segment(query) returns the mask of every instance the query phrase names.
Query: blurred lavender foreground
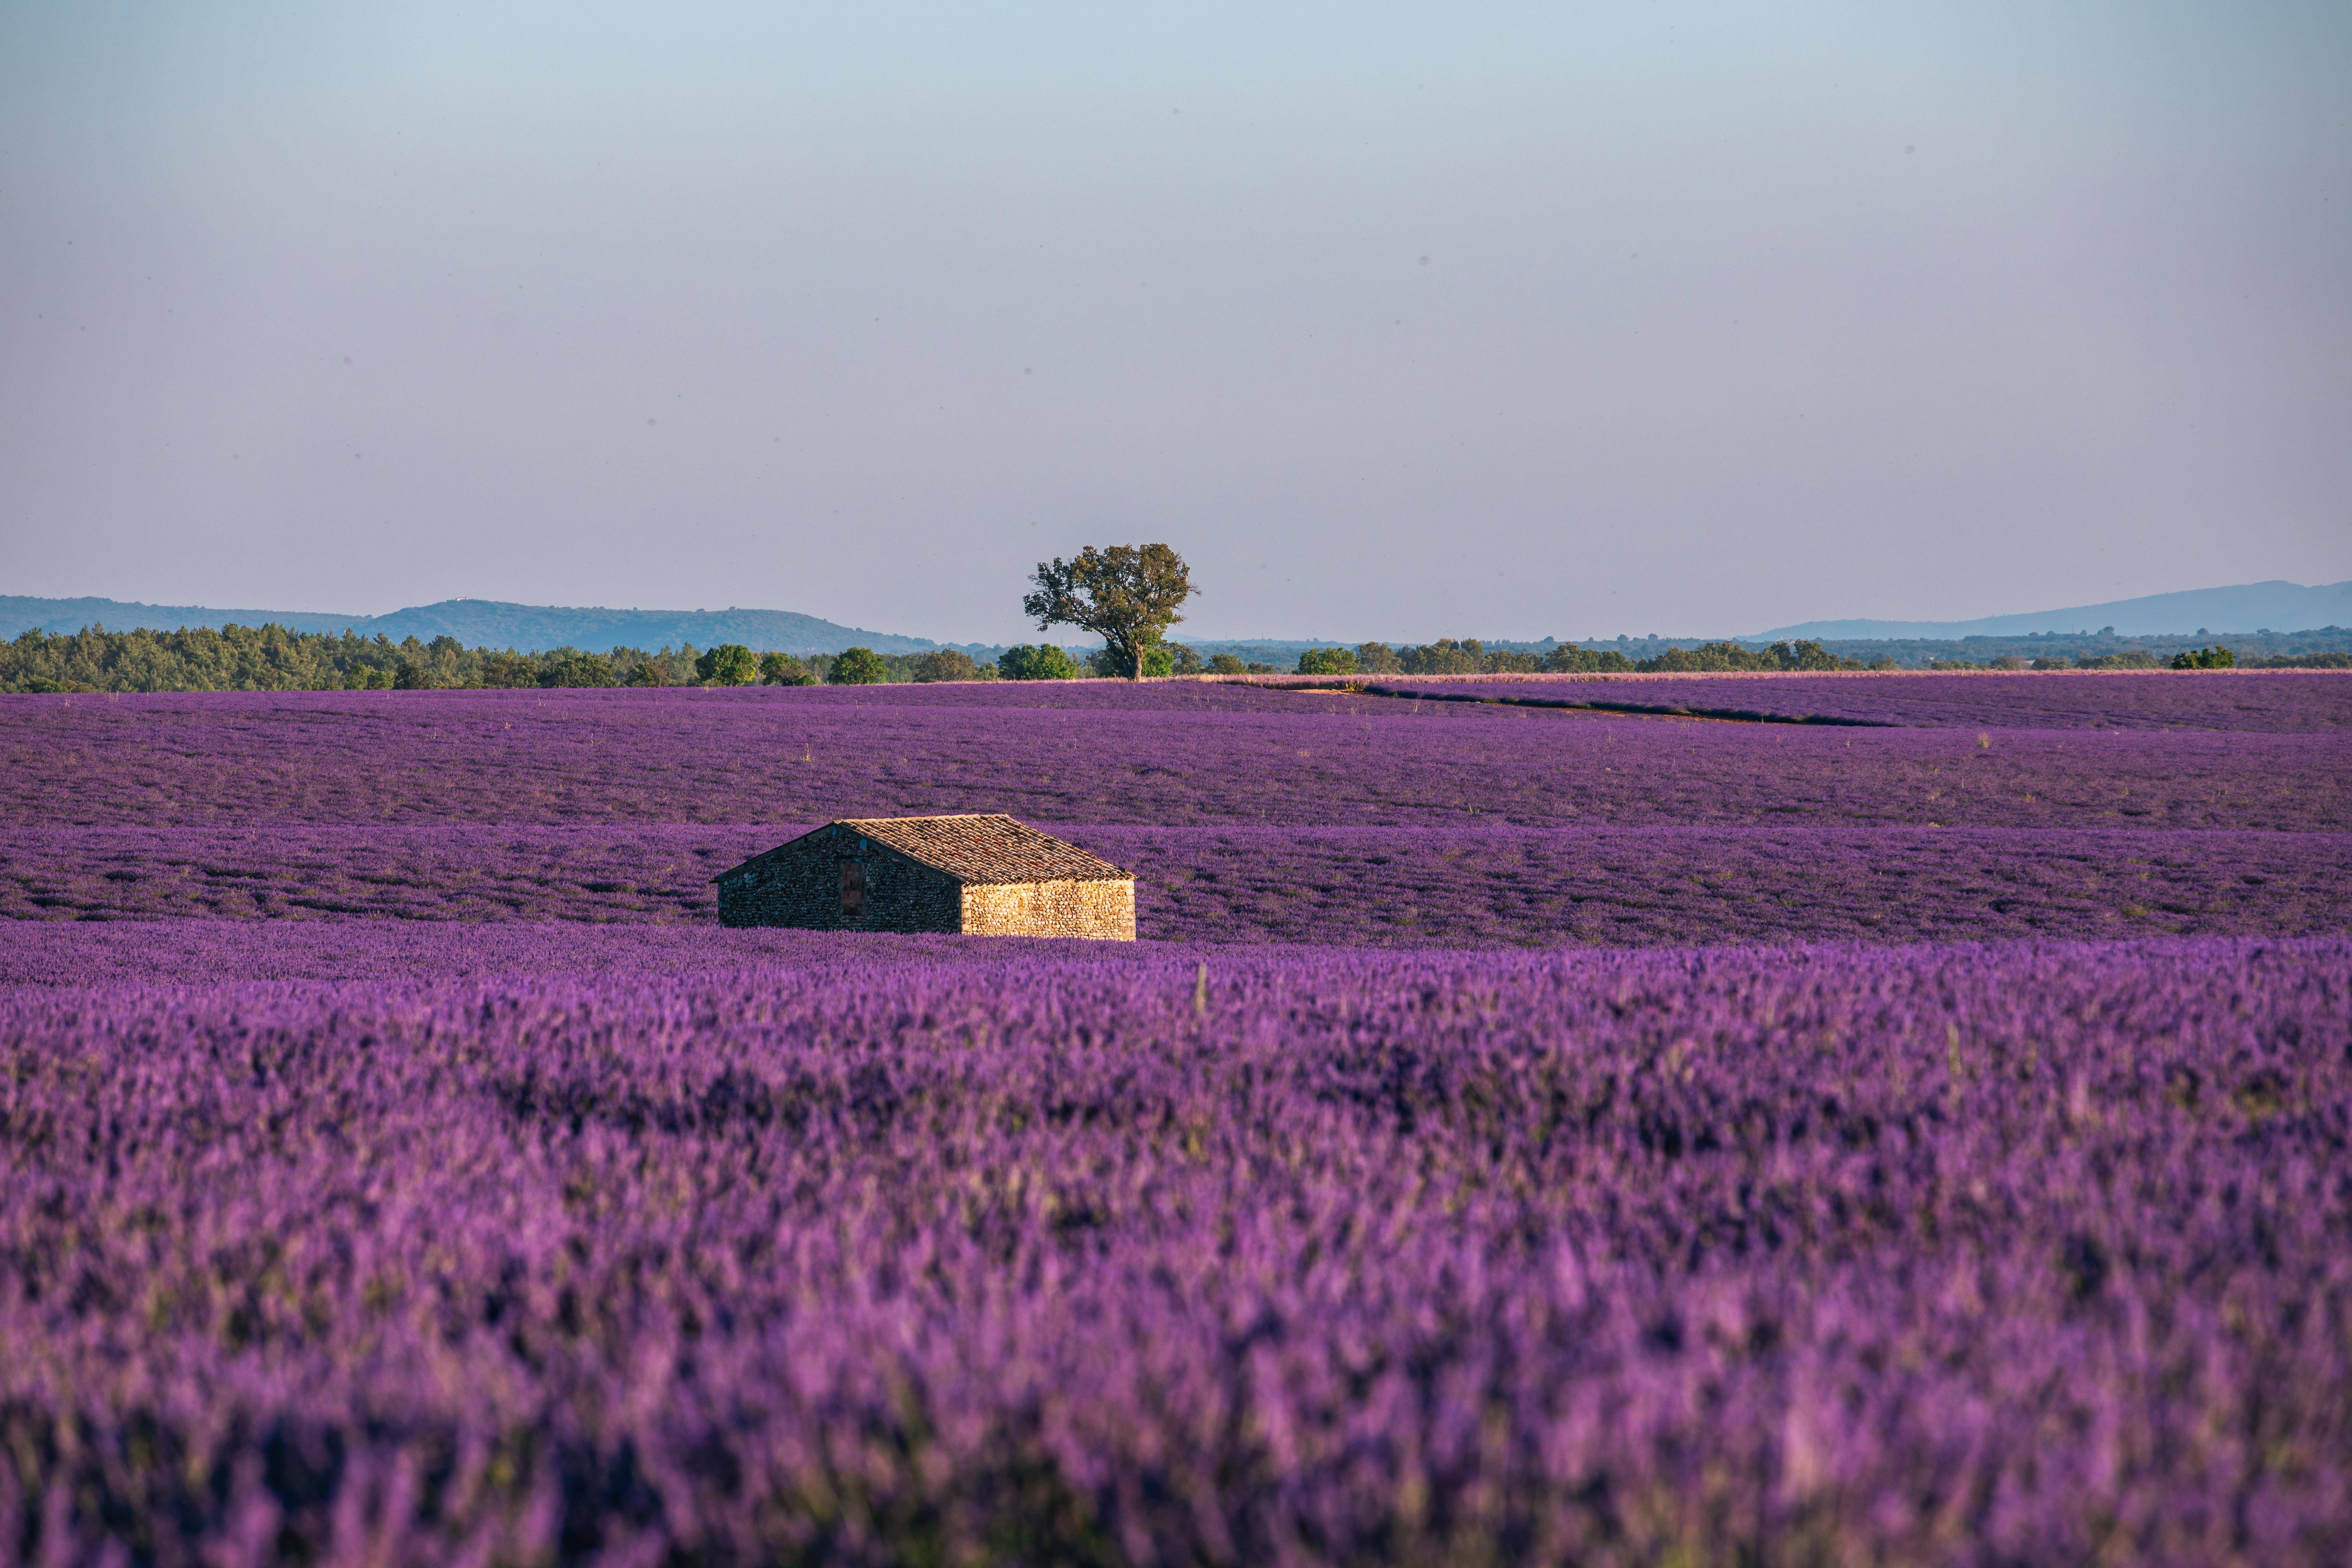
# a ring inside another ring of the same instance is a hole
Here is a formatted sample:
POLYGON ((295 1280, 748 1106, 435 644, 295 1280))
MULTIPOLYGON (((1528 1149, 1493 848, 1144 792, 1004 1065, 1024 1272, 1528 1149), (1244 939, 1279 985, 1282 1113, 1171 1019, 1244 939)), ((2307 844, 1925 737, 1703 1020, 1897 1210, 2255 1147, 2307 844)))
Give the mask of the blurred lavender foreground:
POLYGON ((2352 677, 2026 677, 1742 684, 1759 712, 1822 705, 1901 727, 1717 723, 1412 698, 1111 682, 801 690, 0 698, 0 1563, 2340 1563, 2352 1542, 2352 677), (1142 871, 1142 944, 713 930, 709 871, 831 814, 1011 808, 1142 871))
MULTIPOLYGON (((110 1539, 140 1562, 2341 1562, 2352 1549, 2351 943, 2323 942, 1448 957, 1275 952, 1113 963, 1007 942, 971 948, 773 933, 761 971, 630 978, 16 988, 0 1002, 0 1540, 54 1563, 100 1557, 110 1539)), ((362 927, 315 926, 294 940, 364 950, 362 927)))

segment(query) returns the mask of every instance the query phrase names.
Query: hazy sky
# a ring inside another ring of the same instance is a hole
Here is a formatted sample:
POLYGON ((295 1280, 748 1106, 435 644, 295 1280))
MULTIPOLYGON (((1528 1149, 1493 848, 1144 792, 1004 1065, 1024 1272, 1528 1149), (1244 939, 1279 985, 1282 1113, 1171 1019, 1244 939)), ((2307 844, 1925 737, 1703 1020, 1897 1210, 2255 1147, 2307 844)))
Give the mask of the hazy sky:
POLYGON ((1954 618, 2262 578, 2352 578, 2352 8, 2343 5, 13 5, 0 10, 0 592, 366 612, 457 595, 653 607, 772 606, 942 639, 1019 639, 1022 580, 1039 559, 1091 542, 1168 541, 1195 565, 1193 634, 1402 637, 1744 632, 1822 616, 1954 618))

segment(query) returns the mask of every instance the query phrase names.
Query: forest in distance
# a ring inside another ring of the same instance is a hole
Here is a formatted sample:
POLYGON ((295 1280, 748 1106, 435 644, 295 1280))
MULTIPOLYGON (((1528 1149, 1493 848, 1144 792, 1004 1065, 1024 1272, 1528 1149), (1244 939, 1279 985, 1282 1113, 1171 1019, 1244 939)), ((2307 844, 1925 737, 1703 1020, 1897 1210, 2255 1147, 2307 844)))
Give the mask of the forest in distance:
MULTIPOLYGON (((658 687, 808 680, 882 683, 1111 674, 1099 650, 1014 647, 992 661, 950 647, 908 654, 863 651, 855 670, 835 671, 836 655, 753 655, 753 674, 714 682, 709 650, 693 647, 520 650, 469 647, 445 635, 427 642, 297 631, 269 625, 115 632, 94 626, 68 634, 30 630, 0 644, 0 693, 658 687)), ((1448 638, 1393 647, 1380 641, 1298 651, 1283 645, 1162 643, 1150 651, 1147 675, 1307 673, 1344 674, 1675 673, 1929 668, 2148 668, 2167 667, 2215 645, 2212 638, 2126 638, 2087 634, 1899 645, 1624 640, 1620 646, 1549 641, 1534 645, 1448 638)), ((2352 632, 2332 627, 2312 632, 2231 636, 2233 662, 2253 668, 2352 668, 2352 632)))

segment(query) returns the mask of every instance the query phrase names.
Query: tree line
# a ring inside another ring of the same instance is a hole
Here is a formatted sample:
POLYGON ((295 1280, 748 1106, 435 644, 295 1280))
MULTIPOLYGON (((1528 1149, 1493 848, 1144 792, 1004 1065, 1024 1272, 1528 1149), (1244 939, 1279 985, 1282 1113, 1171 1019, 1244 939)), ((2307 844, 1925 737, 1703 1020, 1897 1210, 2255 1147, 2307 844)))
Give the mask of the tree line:
MULTIPOLYGON (((1618 650, 1559 644, 1544 652, 1486 648, 1478 639, 1440 639, 1431 644, 1393 648, 1379 642, 1305 651, 1297 662, 1300 673, 1337 675, 1365 674, 1457 675, 1515 673, 1622 673, 1796 672, 1823 670, 1894 670, 1904 668, 1889 654, 1869 661, 1838 655, 1813 640, 1790 640, 1758 647, 1724 640, 1689 648, 1669 647, 1654 657, 1635 659, 1618 650)), ((2168 660, 2140 649, 2081 658, 2000 656, 1984 661, 1929 660, 1927 668, 1942 671, 1990 670, 2285 668, 2352 668, 2352 654, 2323 652, 2242 660, 2226 646, 2180 651, 2168 660)))
MULTIPOLYGON (((861 647, 806 657, 731 644, 699 650, 690 644, 650 651, 624 646, 598 653, 568 647, 533 652, 467 647, 446 634, 430 640, 299 632, 273 625, 112 632, 97 626, 65 634, 33 629, 0 645, 0 693, 538 689, 898 683, 1004 679, 1061 679, 1127 674, 1108 647, 1080 658, 1052 644, 1017 646, 990 662, 952 647, 889 655, 861 647)), ((1144 674, 1270 672, 1225 656, 1205 660, 1191 648, 1155 643, 1143 658, 1144 674)))
MULTIPOLYGON (((32 630, 0 645, 0 692, 87 692, 623 688, 1054 679, 1278 673, 1277 667, 1160 640, 1156 626, 1079 658, 1052 644, 1021 645, 987 662, 954 647, 892 655, 856 647, 833 655, 797 656, 733 644, 700 650, 689 645, 650 651, 620 646, 602 654, 566 647, 533 653, 466 647, 446 635, 425 641, 235 626, 112 633, 96 626, 68 635, 32 630)), ((1772 672, 1898 668, 1891 656, 1868 663, 1839 656, 1809 640, 1757 647, 1724 641, 1636 659, 1619 650, 1560 644, 1542 652, 1487 647, 1475 638, 1398 647, 1378 642, 1307 650, 1296 662, 1298 672, 1318 675, 1772 672)), ((1983 663, 1939 662, 1933 668, 2347 668, 2352 657, 2337 652, 2242 659, 2219 646, 2182 651, 2167 662, 2139 649, 2084 658, 2003 657, 1983 663)))
POLYGON ((804 658, 731 645, 702 651, 688 644, 653 651, 621 646, 602 653, 564 647, 539 652, 469 647, 446 635, 425 641, 293 631, 273 625, 112 632, 98 626, 63 634, 34 629, 0 644, 0 692, 113 692, 606 688, 932 680, 994 678, 1000 671, 952 648, 895 656, 861 648, 804 658))
POLYGON ((1897 668, 1890 658, 1872 664, 1840 657, 1813 641, 1791 641, 1755 647, 1724 640, 1691 648, 1670 647, 1652 658, 1636 659, 1617 649, 1594 649, 1573 644, 1559 644, 1544 652, 1486 647, 1478 638, 1440 638, 1429 644, 1393 647, 1380 642, 1308 650, 1300 656, 1297 667, 1301 673, 1334 675, 1367 674, 1454 675, 1526 673, 1688 673, 1734 671, 1778 672, 1897 668))

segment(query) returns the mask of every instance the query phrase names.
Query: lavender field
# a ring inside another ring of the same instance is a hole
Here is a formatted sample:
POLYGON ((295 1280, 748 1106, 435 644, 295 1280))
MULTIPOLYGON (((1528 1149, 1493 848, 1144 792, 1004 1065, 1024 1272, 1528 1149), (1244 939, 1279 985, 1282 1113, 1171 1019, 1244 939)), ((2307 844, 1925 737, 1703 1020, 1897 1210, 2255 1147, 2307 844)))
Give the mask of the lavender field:
MULTIPOLYGON (((1667 826, 1810 822, 1927 826, 2352 831, 2343 732, 1947 728, 1825 728, 1631 718, 1553 710, 1182 683, 1039 683, 891 688, 10 698, 0 709, 0 827, 803 823, 839 816, 1003 809, 1038 821, 1131 825, 1416 826, 1479 823, 1667 826)), ((2352 674, 2295 675, 2299 689, 2352 689, 2352 674)))
POLYGON ((2343 1146, 2352 1121, 2352 947, 2340 941, 1452 958, 1181 952, 1116 963, 999 943, 893 963, 873 940, 761 936, 782 964, 667 978, 26 987, 5 996, 0 1318, 0 1531, 44 1554, 168 1561, 821 1561, 2337 1562, 2352 1546, 2352 1267, 2343 1146))
POLYGON ((2352 676, 1772 678, 1741 702, 1870 723, 1748 723, 1201 683, 0 699, 0 1561, 124 1563, 2336 1563, 2352 1546, 2352 676), (830 816, 1007 809, 1138 870, 1138 944, 718 930, 709 876, 830 816))
MULTIPOLYGON (((1152 940, 1452 948, 1679 945, 1860 939, 1895 941, 2187 934, 2326 934, 2345 931, 2352 904, 2352 835, 2202 830, 2150 835, 2114 829, 1925 828, 1827 826, 1292 827, 1252 824, 1186 828, 1045 823, 1040 824, 1139 874, 1139 917, 1152 940)), ((257 828, 19 830, 0 834, 0 920, 538 921, 711 924, 717 910, 713 874, 808 826, 589 827, 321 827, 305 824, 257 828)))
POLYGON ((2217 671, 2102 671, 1856 674, 1649 676, 1502 675, 1468 678, 1378 678, 1360 682, 1366 690, 1391 696, 1594 708, 1601 710, 1719 716, 1854 725, 1943 726, 2344 733, 2352 731, 2352 686, 2337 671, 2250 670, 2217 671))

